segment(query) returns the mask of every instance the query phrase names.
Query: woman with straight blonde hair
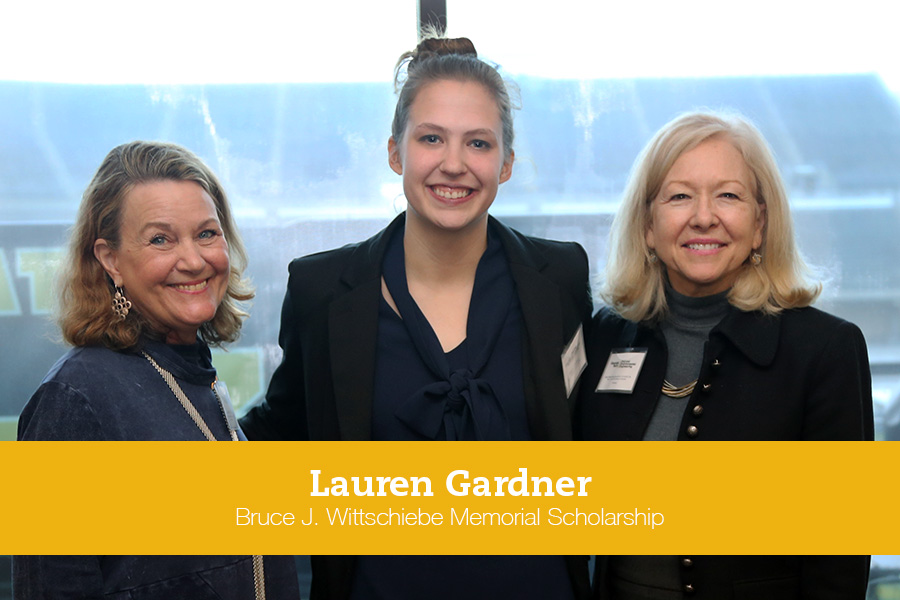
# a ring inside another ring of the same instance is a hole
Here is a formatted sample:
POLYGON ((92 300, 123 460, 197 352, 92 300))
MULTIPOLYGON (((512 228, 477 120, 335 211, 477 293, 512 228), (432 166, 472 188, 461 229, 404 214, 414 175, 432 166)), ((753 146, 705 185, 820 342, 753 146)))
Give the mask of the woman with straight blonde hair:
MULTIPOLYGON (((611 251, 601 298, 608 304, 595 315, 587 342, 588 367, 583 377, 575 428, 583 440, 869 440, 873 438, 871 383, 865 340, 857 326, 811 307, 822 286, 808 281, 807 269, 796 248, 786 192, 771 152, 759 131, 741 116, 695 111, 672 120, 657 133, 637 159, 612 231, 611 251)), ((595 597, 619 600, 681 599, 687 593, 698 599, 750 597, 773 599, 827 598, 862 600, 866 590, 868 557, 801 557, 797 556, 707 557, 607 557, 596 561, 595 597)))

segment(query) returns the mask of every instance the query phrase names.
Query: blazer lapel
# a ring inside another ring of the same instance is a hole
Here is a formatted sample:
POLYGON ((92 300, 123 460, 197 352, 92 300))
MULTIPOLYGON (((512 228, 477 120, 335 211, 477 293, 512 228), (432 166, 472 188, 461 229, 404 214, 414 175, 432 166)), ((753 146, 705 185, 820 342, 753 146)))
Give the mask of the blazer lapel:
POLYGON ((524 238, 492 218, 492 224, 497 232, 508 258, 512 275, 520 301, 524 324, 524 334, 523 363, 526 407, 531 430, 535 439, 567 440, 572 438, 571 423, 572 406, 567 402, 561 359, 565 343, 560 292, 558 285, 540 272, 547 266, 547 259, 534 247, 523 243, 524 238))
POLYGON ((346 290, 337 294, 328 311, 328 331, 334 395, 341 440, 371 440, 372 415, 379 306, 381 295, 381 263, 387 242, 397 229, 403 226, 404 216, 400 215, 383 231, 362 243, 355 249, 341 278, 346 290))

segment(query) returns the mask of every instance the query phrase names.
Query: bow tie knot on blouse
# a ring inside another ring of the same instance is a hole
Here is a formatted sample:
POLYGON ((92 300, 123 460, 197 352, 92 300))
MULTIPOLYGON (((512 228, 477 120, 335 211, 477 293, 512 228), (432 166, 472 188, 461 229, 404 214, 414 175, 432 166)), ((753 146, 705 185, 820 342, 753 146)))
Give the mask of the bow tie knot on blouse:
POLYGON ((474 380, 473 375, 469 369, 460 369, 450 373, 449 383, 450 387, 447 393, 447 399, 445 411, 450 411, 456 413, 461 413, 466 406, 472 401, 473 397, 478 396, 478 382, 474 380))
POLYGON ((476 377, 467 369, 460 369, 451 373, 448 380, 436 382, 427 386, 407 399, 396 411, 395 415, 411 428, 429 439, 465 440, 510 439, 502 407, 495 398, 489 383, 476 377))

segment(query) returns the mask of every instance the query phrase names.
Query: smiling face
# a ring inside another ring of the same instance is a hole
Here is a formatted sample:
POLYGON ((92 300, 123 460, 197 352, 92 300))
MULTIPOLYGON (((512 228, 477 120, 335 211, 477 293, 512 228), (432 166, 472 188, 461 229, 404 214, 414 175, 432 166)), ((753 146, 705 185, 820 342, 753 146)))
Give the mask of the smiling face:
POLYGON ((453 231, 461 230, 483 222, 501 184, 511 176, 513 157, 503 160, 502 124, 496 101, 482 85, 470 81, 440 80, 428 84, 421 88, 411 106, 408 122, 400 140, 389 139, 389 162, 392 169, 403 177, 404 192, 408 202, 407 226, 421 226, 453 231))
POLYGON ((116 285, 123 287, 135 310, 148 320, 155 331, 164 336, 167 343, 193 344, 201 324, 213 319, 227 289, 230 270, 228 248, 213 200, 205 190, 195 182, 163 180, 137 185, 126 194, 122 207, 119 245, 114 250, 106 240, 100 239, 95 242, 94 253, 116 285))
POLYGON ((732 286, 742 266, 753 250, 761 247, 765 222, 765 207, 757 202, 754 179, 739 150, 726 137, 714 136, 681 155, 666 175, 658 195, 651 200, 649 226, 646 233, 646 242, 666 268, 669 280, 675 291, 688 296, 707 296, 727 290, 732 286))

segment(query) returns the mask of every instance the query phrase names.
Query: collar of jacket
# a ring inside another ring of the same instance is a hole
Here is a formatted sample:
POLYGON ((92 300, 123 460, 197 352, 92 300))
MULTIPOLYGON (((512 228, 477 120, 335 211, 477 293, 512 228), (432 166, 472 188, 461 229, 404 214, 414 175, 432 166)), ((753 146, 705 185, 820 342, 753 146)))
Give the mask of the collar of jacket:
POLYGON ((767 367, 773 363, 777 351, 782 319, 777 315, 768 315, 760 311, 745 312, 730 306, 729 313, 713 331, 719 333, 727 339, 752 362, 761 367, 767 367))
MULTIPOLYGON (((719 324, 714 327, 710 334, 711 343, 720 343, 716 338, 720 336, 726 339, 752 362, 761 367, 770 366, 774 361, 781 332, 781 315, 768 315, 759 311, 746 312, 729 305, 729 311, 719 324)), ((641 334, 636 331, 631 345, 646 345, 639 342, 641 334)), ((653 327, 654 334, 658 334, 661 339, 658 327, 653 327)), ((647 327, 643 325, 644 335, 648 334, 647 327)))
MULTIPOLYGON (((375 278, 381 279, 381 265, 387 244, 396 231, 405 227, 405 212, 399 215, 383 230, 365 242, 357 244, 353 250, 347 267, 341 275, 342 282, 352 289, 365 282, 375 278)), ((497 234, 511 265, 519 265, 540 272, 548 263, 546 258, 528 239, 515 235, 511 229, 493 217, 488 215, 488 224, 497 234)))

